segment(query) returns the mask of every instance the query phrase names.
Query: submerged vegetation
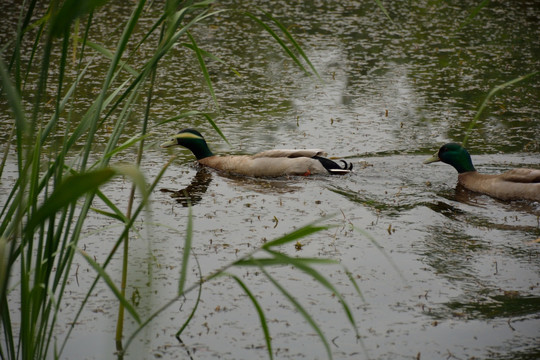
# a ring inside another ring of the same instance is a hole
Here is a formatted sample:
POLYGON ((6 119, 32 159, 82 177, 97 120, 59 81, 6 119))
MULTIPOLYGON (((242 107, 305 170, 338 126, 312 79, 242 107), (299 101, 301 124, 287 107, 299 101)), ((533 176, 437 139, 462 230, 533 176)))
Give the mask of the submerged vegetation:
MULTIPOLYGON (((185 294, 201 288, 204 283, 226 273, 231 266, 258 268, 304 317, 325 345, 328 357, 332 357, 329 345, 321 329, 303 306, 265 269, 269 267, 288 265, 308 275, 337 296, 352 326, 356 330, 354 318, 345 300, 331 282, 315 269, 314 265, 333 262, 311 258, 292 258, 278 251, 280 245, 296 242, 303 237, 328 228, 324 226, 309 225, 268 243, 218 271, 208 275, 200 274, 198 283, 187 284, 188 263, 191 258, 192 224, 190 215, 185 236, 177 296, 167 302, 151 316, 144 318, 126 296, 130 236, 138 219, 143 218, 151 194, 170 163, 165 164, 155 178, 146 180, 139 168, 152 123, 149 118, 155 83, 161 59, 178 43, 192 50, 216 106, 218 102, 204 58, 222 61, 199 47, 191 30, 197 26, 208 26, 208 21, 224 10, 214 10, 211 1, 166 1, 159 17, 148 27, 141 25, 146 9, 161 5, 140 0, 133 5, 132 12, 118 28, 119 36, 113 49, 91 41, 92 33, 100 30, 94 16, 107 1, 78 0, 50 1, 46 9, 40 9, 36 0, 23 3, 14 38, 1 49, 0 66, 1 88, 12 114, 12 137, 15 150, 6 144, 0 176, 8 155, 15 153, 18 177, 1 210, 0 217, 0 314, 1 331, 0 359, 61 357, 69 337, 98 280, 104 281, 117 300, 119 306, 116 336, 117 350, 121 358, 140 329, 144 328, 153 318, 185 294), (95 272, 94 284, 89 287, 69 330, 63 337, 57 335, 59 311, 68 296, 66 290, 75 270, 73 264, 76 256, 84 258, 95 272), (85 228, 85 220, 90 212, 97 212, 106 219, 122 224, 123 230, 117 239, 109 239, 114 245, 105 261, 99 262, 80 248, 79 243, 85 228), (108 62, 108 70, 102 77, 93 101, 82 108, 78 96, 81 87, 88 86, 89 68, 98 60, 108 62), (119 175, 128 179, 133 183, 127 203, 116 203, 100 189, 119 175), (108 270, 108 266, 123 248, 123 265, 120 283, 108 270), (142 107, 144 116, 138 116, 138 134, 125 134, 125 126, 142 107), (124 334, 125 311, 140 327, 134 334, 124 334), (154 50, 143 60, 143 66, 135 66, 131 60, 142 55, 138 52, 143 45, 154 50), (117 156, 136 147, 134 160, 128 165, 119 163, 117 156), (108 142, 103 146, 95 146, 96 133, 108 131, 108 142), (92 206, 97 197, 106 205, 108 210, 98 210, 92 206), (256 257, 256 252, 265 252, 265 257, 256 257)), ((302 71, 318 76, 313 66, 285 27, 268 13, 258 15, 244 10, 245 17, 256 22, 273 37, 302 71)), ((273 357, 270 331, 263 310, 246 282, 231 274, 256 308, 269 357, 273 357)), ((219 134, 223 135, 210 115, 188 110, 177 117, 161 122, 184 121, 187 116, 203 115, 219 134)), ((177 338, 189 324, 190 317, 178 331, 177 338)))

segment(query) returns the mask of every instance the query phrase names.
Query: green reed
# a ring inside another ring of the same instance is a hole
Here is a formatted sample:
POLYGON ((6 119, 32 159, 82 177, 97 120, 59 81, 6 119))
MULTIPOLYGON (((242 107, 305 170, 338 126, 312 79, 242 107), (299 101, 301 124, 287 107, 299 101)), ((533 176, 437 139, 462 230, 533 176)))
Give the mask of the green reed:
POLYGON ((481 115, 490 101, 492 97, 496 95, 500 91, 510 86, 534 76, 538 75, 539 71, 535 71, 535 72, 524 75, 513 79, 509 81, 499 85, 493 87, 483 100, 475 114, 475 115, 467 129, 464 137, 462 143, 463 146, 466 146, 468 139, 475 127, 479 120, 481 115))
MULTIPOLYGON (((218 102, 205 63, 205 58, 218 59, 200 48, 190 30, 223 11, 214 9, 211 1, 167 1, 160 17, 139 37, 138 31, 147 6, 158 6, 141 0, 135 3, 128 19, 118 27, 119 35, 112 50, 89 40, 95 25, 94 12, 106 4, 107 0, 51 0, 45 14, 38 14, 35 0, 23 2, 14 40, 0 50, 0 88, 12 114, 12 135, 3 155, 0 170, 3 175, 8 154, 15 154, 18 177, 0 210, 0 320, 1 328, 0 359, 26 359, 59 358, 97 282, 102 279, 118 301, 119 305, 116 339, 120 357, 140 330, 158 314, 181 296, 196 289, 200 290, 205 282, 224 275, 230 266, 254 266, 259 268, 304 317, 317 333, 332 358, 330 348, 322 330, 296 299, 266 271, 266 267, 289 265, 307 274, 337 296, 352 326, 356 330, 353 315, 339 291, 312 266, 331 262, 327 260, 289 257, 279 252, 276 247, 324 229, 311 225, 271 242, 249 255, 212 274, 200 277, 200 282, 186 285, 187 265, 191 257, 191 214, 189 218, 177 296, 166 303, 151 316, 144 318, 125 296, 127 281, 130 233, 136 220, 143 216, 151 194, 172 160, 166 163, 154 178, 147 182, 139 169, 149 132, 153 85, 160 60, 180 41, 189 41, 183 46, 193 50, 216 106, 218 102), (65 299, 76 255, 84 258, 95 272, 94 282, 87 291, 65 337, 57 340, 56 328, 59 311, 65 299), (99 263, 78 246, 84 230, 85 220, 91 210, 120 224, 122 229, 105 261, 99 263), (96 95, 83 110, 77 104, 91 64, 98 58, 109 64, 96 95), (133 184, 125 205, 116 203, 99 188, 118 177, 128 178, 133 184), (145 96, 144 115, 140 123, 139 133, 124 141, 126 125, 145 96), (122 245, 123 249, 121 283, 117 284, 106 268, 122 245), (124 310, 140 325, 123 345, 124 310), (116 157, 133 146, 138 146, 136 158, 131 165, 118 165, 116 157), (107 142, 100 148, 94 143, 97 135, 107 123, 113 123, 107 142), (141 46, 152 49, 151 55, 138 66, 134 61, 141 46), (97 197, 107 206, 107 210, 96 210, 91 206, 97 197), (157 44, 149 40, 154 33, 159 33, 157 44), (265 258, 254 257, 257 251, 265 252, 265 258), (135 196, 136 190, 143 194, 138 201, 135 196), (96 55, 88 61, 90 50, 96 55)), ((266 22, 250 12, 244 12, 247 18, 255 21, 279 43, 287 55, 305 72, 319 76, 290 33, 271 15, 263 12, 266 22)), ((269 355, 272 359, 271 339, 263 311, 246 283, 230 274, 246 293, 253 303, 261 321, 261 327, 269 355)), ((220 135, 225 138, 209 114, 189 111, 167 121, 184 121, 191 115, 202 114, 220 135)), ((196 306, 191 315, 178 332, 178 339, 196 311, 196 306)))

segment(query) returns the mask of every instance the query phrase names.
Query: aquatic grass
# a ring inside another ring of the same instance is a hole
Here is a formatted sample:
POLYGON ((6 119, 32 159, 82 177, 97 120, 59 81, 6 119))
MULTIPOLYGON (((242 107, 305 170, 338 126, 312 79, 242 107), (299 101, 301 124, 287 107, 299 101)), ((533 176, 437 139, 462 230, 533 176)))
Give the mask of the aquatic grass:
MULTIPOLYGON (((288 46, 272 28, 258 17, 249 11, 245 11, 243 14, 255 21, 259 25, 274 38, 286 53, 296 64, 299 68, 303 70, 306 75, 312 75, 308 70, 294 53, 292 49, 288 46)), ((308 65, 317 78, 322 81, 322 79, 311 62, 302 49, 294 39, 287 29, 277 20, 269 14, 261 10, 264 14, 266 16, 282 31, 285 36, 292 44, 293 49, 300 54, 300 55, 308 65)))
MULTIPOLYGON (((392 267, 404 283, 408 283, 406 279, 397 265, 384 249, 377 241, 372 235, 363 229, 353 226, 354 230, 360 233, 370 241, 381 253, 387 260, 392 267)), ((359 288, 358 291, 360 291, 359 288)))
MULTIPOLYGON (((136 161, 136 165, 140 167, 144 149, 144 141, 147 135, 147 131, 149 120, 149 115, 152 102, 152 98, 155 81, 155 65, 151 70, 145 111, 140 135, 138 143, 139 144, 136 161)), ((121 288, 120 298, 124 298, 127 286, 128 265, 129 253, 129 232, 126 232, 123 241, 124 248, 122 262, 121 288)), ((129 309, 124 302, 120 301, 117 321, 116 336, 117 349, 122 347, 121 342, 123 336, 124 314, 124 309, 129 309)), ((126 214, 126 220, 131 217, 135 199, 135 187, 133 184, 128 198, 128 202, 126 214)), ((150 238, 150 233, 148 229, 148 238, 150 238)), ((162 31, 160 35, 164 35, 162 31)), ((132 311, 129 312, 133 316, 132 311)), ((136 322, 140 323, 140 320, 136 322)))
POLYGON ((500 91, 510 86, 535 76, 539 74, 539 70, 531 73, 515 78, 509 81, 502 84, 498 85, 491 89, 480 105, 473 119, 469 125, 467 129, 464 137, 462 143, 465 147, 467 142, 481 115, 491 99, 494 96, 500 91))
POLYGON ((260 304, 257 300, 255 296, 250 290, 246 284, 237 276, 231 274, 230 276, 234 279, 246 294, 249 298, 253 304, 259 317, 259 319, 263 332, 269 358, 269 359, 273 359, 272 343, 269 328, 267 322, 265 313, 260 304))
MULTIPOLYGON (((182 39, 190 40, 189 48, 194 51, 216 104, 217 100, 203 57, 215 59, 210 52, 202 50, 189 30, 221 12, 210 7, 213 1, 191 2, 168 1, 162 15, 145 31, 140 40, 135 40, 147 2, 143 0, 134 3, 129 18, 118 27, 119 35, 112 46, 89 41, 94 23, 93 12, 108 2, 103 0, 51 2, 45 15, 31 25, 36 4, 35 0, 22 7, 13 49, 4 46, 0 60, 0 74, 1 90, 12 112, 18 176, 0 211, 0 322, 3 334, 0 346, 0 357, 4 359, 61 357, 72 333, 98 282, 102 279, 119 304, 116 339, 119 354, 123 354, 138 331, 130 335, 126 344, 122 344, 124 316, 124 309, 143 329, 156 315, 145 318, 130 302, 126 296, 130 233, 135 232, 134 225, 149 204, 149 195, 155 188, 173 159, 166 163, 148 183, 139 169, 146 142, 152 135, 149 131, 153 86, 159 61, 182 39), (93 270, 95 277, 79 307, 63 340, 57 337, 58 315, 68 291, 75 257, 81 256, 93 270), (122 228, 105 260, 101 263, 78 247, 90 211, 117 222, 122 228), (75 107, 91 66, 97 59, 108 62, 95 98, 88 100, 86 109, 77 109, 82 115, 75 115, 75 107), (128 178, 133 184, 128 196, 126 212, 121 210, 122 206, 101 189, 119 176, 128 178), (126 124, 133 119, 140 101, 146 96, 145 113, 139 123, 140 131, 123 142, 126 124), (132 61, 139 55, 137 51, 160 28, 158 44, 151 45, 154 52, 138 66, 132 61), (122 271, 120 283, 106 269, 123 244, 122 271), (137 157, 131 166, 114 164, 116 157, 137 146, 137 157), (96 147, 95 140, 102 129, 110 123, 112 128, 103 147, 96 147), (39 74, 35 90, 27 82, 35 71, 39 74), (26 36, 33 36, 29 52, 21 47, 26 36), (101 199, 106 209, 97 209, 93 204, 96 197, 101 199), (3 60, 9 48, 12 52, 9 65, 3 60), (135 193, 137 189, 143 194, 136 202, 135 193), (67 69, 70 58, 73 63, 69 75, 67 69), (81 22, 85 22, 83 33, 79 34, 81 22), (10 302, 10 298, 17 298, 21 303, 10 302), (31 105, 25 110, 24 103, 31 105)), ((240 263, 233 261, 227 267, 205 277, 201 273, 199 283, 186 287, 188 262, 193 255, 190 247, 192 227, 190 212, 178 285, 178 296, 199 289, 196 306, 177 334, 178 339, 195 314, 204 282, 226 275, 225 269, 236 266, 255 266, 263 268, 291 264, 308 274, 332 292, 337 292, 336 288, 314 269, 312 265, 334 263, 321 259, 303 259, 291 258, 276 251, 274 247, 283 245, 326 228, 312 226, 296 231, 258 249, 274 257, 273 262, 256 258, 240 263)), ((269 17, 293 45, 287 52, 303 71, 307 71, 292 51, 299 53, 314 73, 318 74, 294 39, 276 19, 269 17)), ((281 287, 285 296, 303 313, 306 319, 318 332, 328 351, 330 346, 314 321, 295 298, 281 287)), ((227 140, 211 116, 204 112, 187 111, 175 119, 162 122, 184 120, 191 115, 202 115, 221 137, 227 140)), ((271 356, 271 340, 262 309, 254 302, 271 356)), ((345 302, 340 302, 354 327, 354 320, 345 302)), ((241 287, 251 300, 256 299, 243 282, 241 287)), ((276 279, 268 279, 279 287, 276 279)))
POLYGON ((207 121, 227 144, 230 145, 230 143, 222 132, 217 125, 210 114, 204 112, 192 110, 191 111, 187 111, 179 114, 175 116, 162 121, 156 124, 156 127, 171 122, 177 122, 182 119, 192 116, 200 115, 206 118, 207 121))
MULTIPOLYGON (((305 53, 302 48, 297 42, 284 25, 269 13, 259 9, 268 18, 278 27, 293 46, 294 48, 300 55, 308 65, 313 73, 317 76, 318 79, 323 81, 318 72, 305 53)), ((280 42, 280 45, 286 49, 286 46, 280 42)), ((270 29, 262 24, 267 31, 270 29)), ((290 52, 286 50, 289 55, 290 57, 290 52)), ((296 60, 297 64, 300 63, 296 60)), ((274 36, 271 32, 269 33, 274 36)))
MULTIPOLYGON (((125 239, 127 234, 132 231, 136 220, 147 205, 141 201, 135 208, 130 217, 124 217, 126 221, 121 232, 114 243, 113 247, 104 261, 101 266, 105 270, 112 260, 114 255, 125 239)), ((84 299, 80 304, 79 309, 70 325, 70 326, 60 348, 60 354, 67 344, 69 338, 91 295, 91 294, 101 277, 97 276, 88 290, 84 299)), ((162 168, 156 176, 151 184, 148 185, 147 190, 148 194, 152 193, 164 174, 166 170, 175 158, 171 158, 162 168)), ((120 347, 119 351, 122 351, 120 347)))
POLYGON ((380 0, 375 0, 375 1, 377 5, 389 21, 393 24, 394 24, 394 22, 390 16, 388 12, 380 0))
MULTIPOLYGON (((214 61, 218 62, 225 66, 229 68, 229 70, 237 76, 237 77, 242 78, 243 76, 232 66, 227 62, 207 51, 198 47, 197 46, 198 52, 202 55, 209 58, 214 61)), ((186 43, 184 43, 181 45, 194 51, 195 51, 195 46, 192 44, 186 43)))
MULTIPOLYGON (((199 278, 197 289, 198 289, 197 295, 194 306, 192 307, 191 311, 178 331, 176 332, 175 337, 182 345, 186 350, 191 359, 191 355, 188 349, 181 337, 181 335, 191 322, 196 312, 201 301, 202 290, 204 281, 203 274, 200 264, 196 255, 191 249, 191 245, 186 245, 183 249, 183 258, 193 257, 196 263, 198 272, 199 278)), ((185 289, 182 283, 186 281, 180 278, 178 288, 182 290, 177 295, 186 294, 185 289)), ((189 241, 187 237, 192 237, 193 228, 189 226, 186 230, 186 243, 189 241)), ((190 211, 188 215, 188 220, 192 225, 192 212, 190 211)), ((186 275, 186 270, 182 270, 181 277, 186 275)), ((191 204, 188 203, 188 205, 191 210, 191 204)))
MULTIPOLYGON (((315 259, 293 258, 276 251, 267 251, 268 254, 272 255, 272 259, 262 258, 264 259, 253 258, 249 258, 234 265, 239 266, 257 266, 266 277, 289 301, 318 335, 326 350, 328 358, 332 359, 332 353, 328 342, 320 327, 313 318, 299 301, 273 277, 269 274, 266 268, 270 266, 277 266, 290 265, 304 272, 310 276, 317 282, 331 291, 331 293, 336 295, 341 303, 350 323, 355 331, 358 339, 359 336, 358 331, 351 311, 345 300, 332 284, 316 270, 310 265, 324 263, 330 264, 334 261, 323 259, 315 259)), ((267 343, 269 340, 266 328, 264 332, 267 343)), ((254 303, 255 307, 259 309, 258 304, 254 303)), ((264 320, 259 314, 261 322, 264 320)))
MULTIPOLYGON (((179 288, 185 289, 181 293, 167 301, 144 321, 139 326, 128 338, 120 354, 122 356, 126 354, 130 345, 140 332, 155 318, 191 292, 198 288, 197 301, 188 318, 177 332, 176 336, 183 345, 180 335, 189 324, 200 301, 202 286, 207 283, 219 277, 229 277, 237 282, 253 304, 258 315, 267 349, 269 358, 273 359, 270 330, 266 322, 266 316, 259 303, 245 282, 239 279, 236 275, 229 273, 229 269, 247 267, 257 267, 294 307, 317 334, 327 353, 328 358, 332 360, 332 354, 328 340, 315 320, 295 296, 276 280, 266 269, 274 267, 281 267, 290 265, 309 275, 315 282, 320 284, 337 297, 351 325, 355 331, 357 339, 360 338, 353 314, 345 299, 334 285, 318 272, 313 265, 340 265, 337 261, 331 259, 298 257, 292 257, 274 248, 290 244, 318 232, 330 229, 333 226, 325 225, 316 225, 312 223, 284 235, 261 246, 244 255, 239 259, 224 266, 207 275, 203 276, 199 265, 200 280, 188 287, 182 286, 183 279, 179 279, 179 288)), ((357 284, 346 271, 348 278, 353 284, 354 288, 359 290, 357 284)), ((191 238, 193 229, 189 226, 189 231, 185 234, 186 238, 191 238)), ((184 258, 190 248, 184 248, 183 253, 184 258)))
POLYGON ((312 328, 317 334, 319 338, 322 342, 325 348, 328 358, 331 359, 333 358, 329 343, 321 329, 318 325, 301 303, 275 279, 268 273, 264 267, 260 267, 260 269, 267 279, 287 298, 289 302, 293 304, 295 308, 309 324, 312 328))
POLYGON ((131 304, 125 297, 124 287, 119 290, 113 281, 103 267, 102 267, 85 252, 81 249, 75 248, 84 258, 92 267, 100 277, 100 278, 104 280, 107 286, 113 293, 123 307, 126 308, 136 322, 140 325, 141 321, 139 314, 131 304))
POLYGON ((69 177, 59 185, 56 188, 46 200, 33 214, 29 219, 26 226, 25 231, 32 233, 35 227, 43 223, 49 218, 55 216, 59 210, 67 206, 90 191, 97 188, 110 180, 117 172, 111 168, 105 168, 96 171, 75 175, 69 177))
MULTIPOLYGON (((70 90, 63 100, 61 95, 65 80, 63 75, 67 57, 67 31, 54 30, 56 22, 52 22, 51 29, 45 39, 46 43, 38 89, 31 117, 26 117, 22 108, 22 99, 16 96, 25 92, 12 85, 9 75, 2 60, 0 76, 2 80, 4 92, 14 113, 18 154, 19 178, 2 211, 2 232, 8 239, 8 270, 13 272, 16 261, 20 263, 20 273, 21 325, 18 334, 14 333, 10 322, 7 298, 7 282, 3 283, 0 304, 2 308, 2 324, 8 349, 7 358, 17 358, 19 353, 26 358, 42 358, 48 354, 59 304, 62 299, 74 252, 86 213, 99 186, 109 181, 115 171, 107 166, 125 122, 129 116, 129 111, 123 111, 107 146, 110 156, 104 157, 90 167, 96 167, 92 172, 85 172, 87 161, 92 150, 92 138, 98 127, 98 120, 103 108, 109 101, 105 95, 116 74, 111 70, 106 78, 101 93, 72 134, 64 137, 56 161, 48 163, 49 168, 42 176, 41 171, 43 154, 41 148, 55 127, 62 108, 75 92, 70 90), (54 115, 44 128, 41 127, 41 101, 46 82, 53 38, 63 33, 60 70, 56 85, 57 91, 54 115), (84 133, 88 135, 85 147, 81 153, 81 161, 78 169, 79 175, 73 175, 63 182, 64 171, 73 172, 73 168, 65 162, 67 152, 84 133), (82 208, 75 206, 75 200, 85 195, 82 208), (23 218, 28 218, 26 227, 22 231, 18 224, 24 224, 23 218), (33 146, 28 143, 31 138, 38 138, 33 146), (43 206, 37 206, 37 200, 43 198, 43 206), (56 263, 57 270, 54 276, 51 270, 56 263), (20 237, 20 244, 14 241, 20 237), (74 214, 80 210, 79 216, 74 214)), ((123 46, 119 46, 110 69, 116 68, 123 46)), ((130 95, 125 110, 136 100, 137 96, 130 95)), ((17 68, 14 73, 19 74, 21 68, 17 68)), ((130 145, 143 139, 139 138, 130 145)), ((72 14, 74 18, 80 14, 72 14)))
POLYGON ((489 4, 490 0, 483 0, 473 9, 467 17, 460 25, 457 29, 456 32, 460 31, 474 19, 483 8, 489 4))
POLYGON ((184 244, 181 268, 179 276, 178 289, 178 294, 183 294, 187 276, 188 272, 188 267, 189 259, 191 254, 191 250, 193 235, 193 227, 192 210, 191 206, 188 201, 188 220, 186 230, 186 234, 184 244))
POLYGON ((219 113, 219 104, 217 100, 210 76, 201 52, 195 40, 188 30, 187 35, 191 42, 191 47, 195 53, 197 60, 211 96, 213 100, 217 110, 219 113))

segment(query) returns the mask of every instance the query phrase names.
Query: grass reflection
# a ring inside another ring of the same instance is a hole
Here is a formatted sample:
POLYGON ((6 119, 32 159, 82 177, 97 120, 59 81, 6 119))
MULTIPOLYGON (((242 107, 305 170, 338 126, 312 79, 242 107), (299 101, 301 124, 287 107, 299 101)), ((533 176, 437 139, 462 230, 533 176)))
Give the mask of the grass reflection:
POLYGON ((500 295, 493 295, 481 300, 466 302, 455 301, 446 304, 450 311, 455 315, 472 319, 482 319, 509 318, 531 315, 540 312, 540 297, 522 295, 516 291, 505 291, 500 295))

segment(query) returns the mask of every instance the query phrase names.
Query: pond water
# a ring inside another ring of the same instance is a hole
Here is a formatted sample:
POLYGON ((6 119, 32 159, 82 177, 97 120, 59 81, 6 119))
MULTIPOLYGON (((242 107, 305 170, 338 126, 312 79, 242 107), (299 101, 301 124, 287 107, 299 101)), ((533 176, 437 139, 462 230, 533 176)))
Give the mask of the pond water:
MULTIPOLYGON (((540 8, 535 0, 514 2, 492 1, 469 20, 478 1, 383 2, 393 21, 388 20, 373 1, 317 2, 255 1, 248 7, 260 6, 281 21, 294 35, 323 79, 303 75, 269 35, 239 12, 225 12, 192 32, 200 47, 225 60, 243 76, 238 77, 220 62, 207 62, 219 103, 218 110, 204 85, 195 57, 180 45, 162 60, 151 114, 156 123, 187 110, 210 112, 232 146, 228 146, 202 117, 156 127, 142 165, 147 178, 152 180, 173 154, 178 156, 154 193, 150 213, 142 217, 139 236, 131 240, 128 293, 141 312, 150 313, 175 296, 188 217, 187 204, 173 194, 187 187, 191 195, 194 234, 193 250, 203 275, 211 273, 267 242, 311 222, 336 226, 303 239, 300 250, 291 243, 280 250, 291 255, 336 259, 340 264, 316 267, 333 282, 352 308, 361 339, 357 338, 336 297, 306 275, 288 267, 274 268, 270 273, 302 303, 324 331, 335 359, 531 359, 540 357, 540 204, 522 201, 503 202, 456 187, 457 172, 445 164, 422 165, 422 161, 447 141, 461 142, 481 102, 493 87, 540 69, 540 8), (317 176, 282 179, 256 179, 224 175, 194 166, 192 154, 181 148, 160 149, 159 142, 184 127, 198 128, 216 153, 252 153, 272 148, 321 148, 354 164, 354 173, 338 177, 317 176), (351 272, 363 295, 358 296, 345 271, 351 272)), ((173 337, 189 315, 198 293, 194 290, 155 319, 128 350, 127 358, 206 359, 250 359, 267 357, 256 309, 234 280, 222 276, 203 285, 200 306, 181 337, 189 352, 173 337)), ((506 88, 493 97, 467 143, 478 171, 494 174, 515 167, 540 168, 540 75, 506 88)), ((275 359, 326 359, 326 351, 313 330, 285 297, 258 270, 241 268, 229 270, 243 279, 266 311, 275 354, 275 359)), ((64 352, 64 358, 97 359, 113 357, 117 304, 107 287, 101 284, 90 299, 64 352)), ((106 257, 122 228, 97 214, 90 215, 80 246, 99 261, 106 257)), ((77 271, 62 309, 58 335, 60 342, 96 274, 83 259, 77 258, 77 271)), ((113 48, 115 41, 105 36, 129 15, 131 5, 118 2, 101 7, 95 18, 106 30, 95 41, 113 48)), ((116 181, 103 190, 121 204, 131 188, 127 181, 116 181)), ((15 177, 15 165, 10 163, 0 185, 5 193, 15 177)), ((1 112, 2 141, 7 141, 11 121, 8 112, 1 112)), ((190 258, 190 285, 200 276, 194 257, 190 258)), ((245 7, 233 0, 220 2, 216 8, 245 7)), ((120 261, 110 264, 107 271, 120 277, 120 261)), ((99 82, 105 67, 95 65, 92 76, 99 82)), ((95 146, 106 143, 105 129, 95 146)), ((128 322, 125 332, 129 335, 136 327, 128 322)), ((129 136, 139 130, 136 118, 129 136)), ((127 153, 122 160, 133 161, 134 155, 127 153)), ((87 98, 94 96, 90 83, 87 98)))

